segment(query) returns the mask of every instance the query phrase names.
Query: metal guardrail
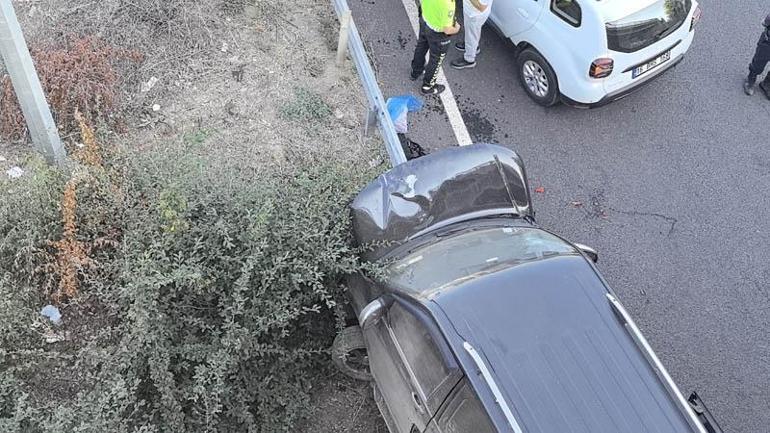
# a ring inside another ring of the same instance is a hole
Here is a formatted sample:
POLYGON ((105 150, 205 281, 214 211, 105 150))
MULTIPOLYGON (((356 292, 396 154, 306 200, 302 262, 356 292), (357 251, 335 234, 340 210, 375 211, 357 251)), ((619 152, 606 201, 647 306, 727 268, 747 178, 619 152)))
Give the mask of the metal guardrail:
POLYGON ((359 76, 369 103, 369 110, 368 121, 376 119, 393 167, 407 161, 391 118, 387 110, 386 103, 378 84, 360 35, 354 21, 351 16, 351 12, 346 0, 332 0, 335 11, 341 23, 340 45, 344 46, 344 41, 347 40, 348 49, 359 76))

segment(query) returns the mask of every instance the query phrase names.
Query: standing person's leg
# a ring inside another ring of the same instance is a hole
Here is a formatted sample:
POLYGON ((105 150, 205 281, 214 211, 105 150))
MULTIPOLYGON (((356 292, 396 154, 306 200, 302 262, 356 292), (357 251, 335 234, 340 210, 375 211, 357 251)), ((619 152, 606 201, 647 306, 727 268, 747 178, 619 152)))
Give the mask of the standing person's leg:
POLYGON ((460 51, 465 51, 465 41, 467 38, 467 26, 470 20, 468 13, 469 7, 464 4, 463 7, 463 20, 462 24, 464 28, 464 36, 463 40, 455 43, 455 48, 460 51))
POLYGON ((447 53, 448 47, 451 41, 448 35, 428 29, 426 35, 430 48, 430 57, 425 72, 422 89, 423 93, 430 94, 437 94, 444 90, 444 86, 436 84, 438 78, 439 70, 447 53))
POLYGON ((484 24, 489 16, 489 9, 481 14, 474 17, 467 17, 465 26, 465 47, 464 58, 466 62, 473 64, 476 60, 476 56, 479 50, 480 41, 482 28, 484 24))
POLYGON ((474 16, 468 16, 466 13, 464 17, 465 33, 465 40, 462 46, 457 46, 458 50, 464 51, 463 57, 452 61, 451 66, 456 69, 474 68, 476 64, 476 57, 480 51, 479 47, 482 29, 492 10, 488 9, 484 12, 474 16))
POLYGON ((759 45, 751 62, 749 66, 749 74, 748 79, 751 84, 755 83, 757 78, 764 70, 768 61, 767 57, 764 52, 763 45, 759 45))
MULTIPOLYGON (((762 44, 758 49, 752 64, 752 73, 756 72, 755 78, 763 72, 768 63, 770 63, 770 44, 762 44)), ((770 71, 765 77, 762 83, 760 83, 760 87, 768 98, 770 100, 770 71)))
POLYGON ((427 35, 430 30, 422 19, 420 17, 420 23, 418 39, 411 65, 411 79, 416 80, 425 70, 426 56, 429 50, 429 42, 427 38, 427 35))
POLYGON ((757 78, 763 71, 767 63, 767 59, 763 59, 763 53, 764 44, 759 44, 756 49, 755 54, 749 66, 749 74, 743 85, 744 92, 750 96, 754 94, 754 88, 757 78))
MULTIPOLYGON (((464 5, 463 12, 464 42, 455 44, 455 47, 459 50, 467 53, 470 48, 468 48, 470 42, 474 37, 474 30, 476 18, 469 15, 468 12, 471 6, 464 5)), ((475 62, 469 62, 466 60, 467 56, 466 56, 453 60, 450 64, 452 68, 459 69, 471 68, 475 66, 475 62)), ((478 47, 478 38, 476 35, 476 39, 475 47, 478 47)), ((476 52, 476 48, 474 48, 474 53, 476 52)), ((475 55, 473 57, 475 60, 475 55)))

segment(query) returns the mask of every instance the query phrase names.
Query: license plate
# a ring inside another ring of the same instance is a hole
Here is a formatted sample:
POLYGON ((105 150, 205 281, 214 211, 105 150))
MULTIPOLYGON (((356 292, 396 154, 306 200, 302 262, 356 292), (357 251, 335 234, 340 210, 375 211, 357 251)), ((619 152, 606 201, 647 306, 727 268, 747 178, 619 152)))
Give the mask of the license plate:
POLYGON ((667 61, 671 59, 671 51, 669 50, 652 60, 648 62, 633 69, 632 73, 632 77, 635 78, 651 70, 667 61))

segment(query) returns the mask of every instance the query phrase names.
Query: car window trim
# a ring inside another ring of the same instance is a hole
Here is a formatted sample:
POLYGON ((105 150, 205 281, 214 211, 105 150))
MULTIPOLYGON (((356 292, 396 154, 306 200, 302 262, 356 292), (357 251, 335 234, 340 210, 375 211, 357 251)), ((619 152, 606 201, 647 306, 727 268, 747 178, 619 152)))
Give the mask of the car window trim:
POLYGON ((394 303, 387 308, 392 308, 397 303, 403 307, 408 314, 412 314, 427 331, 433 340, 443 362, 449 371, 448 375, 432 390, 430 395, 426 395, 419 383, 412 367, 408 361, 404 352, 391 326, 388 313, 386 323, 386 328, 402 364, 407 371, 412 388, 419 396, 428 412, 426 420, 430 420, 438 411, 446 399, 451 395, 451 391, 464 375, 463 371, 448 342, 438 329, 437 325, 432 319, 429 314, 423 311, 409 300, 394 293, 394 303), (439 399, 435 394, 441 390, 445 390, 443 398, 439 399), (451 384, 447 389, 446 383, 451 384))
POLYGON ((575 18, 571 16, 556 6, 556 0, 551 0, 551 4, 550 6, 551 12, 562 20, 566 22, 573 27, 578 28, 582 25, 582 8, 577 0, 573 0, 578 7, 580 11, 580 18, 576 20, 578 22, 574 22, 575 18))

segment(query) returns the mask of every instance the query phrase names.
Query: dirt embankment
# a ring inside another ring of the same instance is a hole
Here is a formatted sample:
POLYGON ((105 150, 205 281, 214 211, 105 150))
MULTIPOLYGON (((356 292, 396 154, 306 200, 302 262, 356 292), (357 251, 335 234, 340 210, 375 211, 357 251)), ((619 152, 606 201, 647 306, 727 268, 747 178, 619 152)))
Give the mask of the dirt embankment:
MULTIPOLYGON (((148 152, 172 140, 192 145, 216 157, 258 167, 291 165, 292 155, 317 152, 319 148, 354 164, 377 164, 384 159, 378 144, 360 139, 361 123, 366 106, 355 71, 350 64, 338 69, 333 63, 338 26, 330 4, 313 0, 301 0, 279 3, 256 0, 229 0, 206 2, 190 0, 104 0, 100 1, 60 0, 13 1, 30 47, 65 49, 81 37, 93 37, 115 49, 141 53, 141 60, 130 64, 117 61, 113 65, 117 74, 115 111, 105 123, 96 125, 100 141, 116 140, 148 152), (307 123, 308 117, 320 121, 307 123)), ((308 432, 385 432, 367 384, 349 381, 330 370, 322 373, 313 396, 314 413, 299 429, 308 432)), ((24 169, 32 148, 25 141, 0 140, 0 175, 15 165, 24 169)), ((65 125, 61 125, 68 150, 72 152, 82 147, 80 135, 66 133, 65 125)))

